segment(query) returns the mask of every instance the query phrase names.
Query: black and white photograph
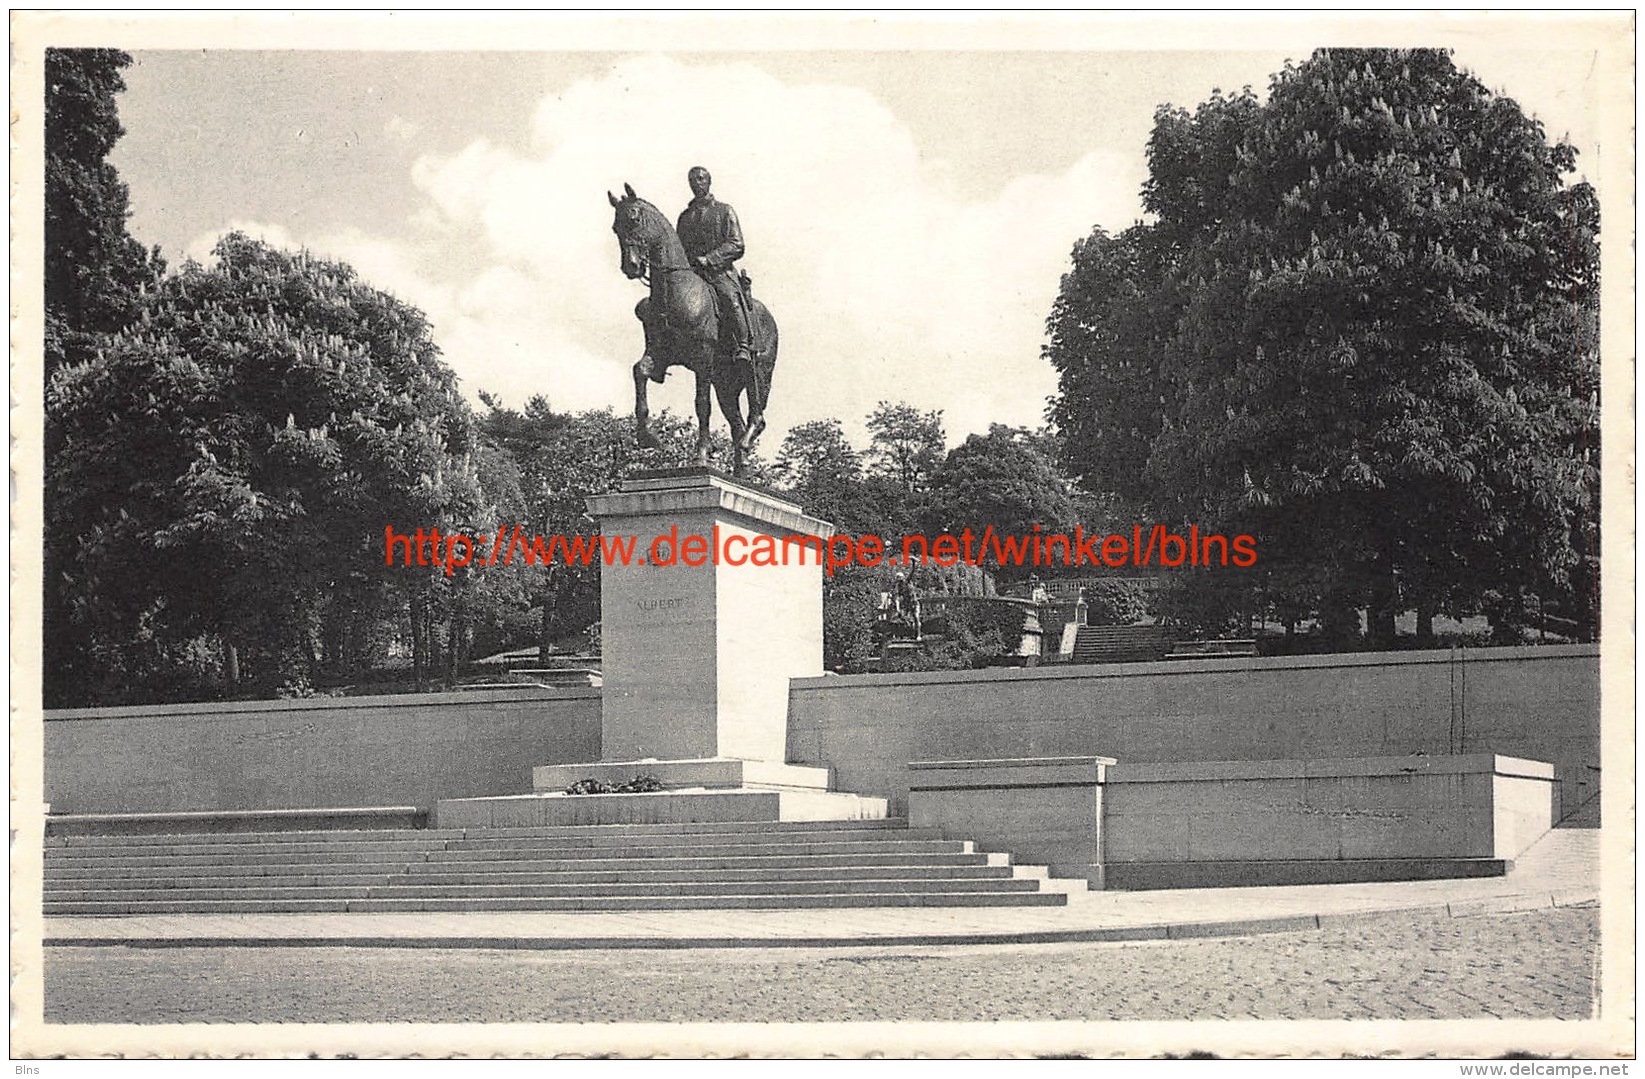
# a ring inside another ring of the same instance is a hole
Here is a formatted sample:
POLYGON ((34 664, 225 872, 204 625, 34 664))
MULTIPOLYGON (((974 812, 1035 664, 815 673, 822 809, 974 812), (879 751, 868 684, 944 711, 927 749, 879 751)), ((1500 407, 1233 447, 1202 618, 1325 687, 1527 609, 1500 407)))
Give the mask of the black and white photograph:
POLYGON ((369 13, 12 13, 11 1057, 53 1063, 116 1057, 1012 1057, 1459 1060, 1549 1056, 1623 1076, 1635 1051, 1634 13, 369 13))

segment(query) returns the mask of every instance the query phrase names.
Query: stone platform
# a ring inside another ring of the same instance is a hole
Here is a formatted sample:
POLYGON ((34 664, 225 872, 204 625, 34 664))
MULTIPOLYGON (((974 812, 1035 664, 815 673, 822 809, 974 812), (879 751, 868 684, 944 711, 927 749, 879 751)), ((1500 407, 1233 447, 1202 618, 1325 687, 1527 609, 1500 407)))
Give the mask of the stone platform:
POLYGON ((502 828, 589 825, 731 822, 785 822, 879 820, 887 816, 887 800, 824 790, 691 788, 652 793, 570 795, 559 791, 512 796, 441 800, 435 808, 435 827, 443 829, 483 827, 502 828))
POLYGON ((546 765, 533 769, 533 790, 538 793, 560 792, 580 780, 593 779, 608 783, 621 783, 642 776, 654 777, 670 790, 742 788, 768 790, 827 791, 831 785, 831 769, 765 761, 719 757, 688 760, 645 760, 546 765))
POLYGON ((888 800, 830 790, 831 770, 776 762, 718 757, 682 760, 609 761, 539 766, 533 770, 533 794, 440 800, 434 811, 434 826, 441 828, 509 827, 726 822, 773 822, 882 820, 887 816, 888 800), (666 789, 650 793, 567 794, 565 789, 585 779, 618 786, 642 776, 657 780, 666 789))

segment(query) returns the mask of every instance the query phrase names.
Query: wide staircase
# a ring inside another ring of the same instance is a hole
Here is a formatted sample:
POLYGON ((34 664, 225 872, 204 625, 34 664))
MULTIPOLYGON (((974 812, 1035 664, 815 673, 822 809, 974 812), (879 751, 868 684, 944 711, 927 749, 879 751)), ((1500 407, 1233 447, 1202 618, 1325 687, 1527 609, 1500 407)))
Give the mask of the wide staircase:
POLYGON ((854 907, 951 907, 1064 905, 1070 890, 1084 890, 1084 883, 1050 879, 1043 868, 1013 865, 1008 855, 976 851, 971 841, 946 839, 933 830, 911 829, 901 820, 664 824, 504 829, 239 832, 156 835, 70 835, 47 837, 44 864, 44 915, 121 915, 178 913, 560 911, 854 907))
POLYGON ((1172 642, 1169 628, 1161 626, 1082 626, 1077 628, 1071 662, 1081 664, 1163 661, 1171 650, 1172 642))

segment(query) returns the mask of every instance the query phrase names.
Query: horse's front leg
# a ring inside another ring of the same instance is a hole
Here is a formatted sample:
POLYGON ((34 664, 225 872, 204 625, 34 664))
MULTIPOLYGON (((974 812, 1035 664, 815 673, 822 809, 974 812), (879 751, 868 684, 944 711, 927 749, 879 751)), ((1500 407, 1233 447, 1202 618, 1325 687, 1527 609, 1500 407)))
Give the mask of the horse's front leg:
POLYGON ((649 425, 648 392, 647 384, 652 370, 651 364, 655 362, 649 352, 633 366, 633 377, 635 389, 635 409, 636 443, 640 448, 659 449, 661 444, 649 425))
POLYGON ((644 335, 645 350, 641 359, 634 365, 636 444, 642 448, 657 449, 662 445, 649 427, 648 390, 647 383, 659 371, 660 334, 650 318, 651 303, 648 298, 640 300, 635 309, 636 318, 641 322, 644 335))
POLYGON ((695 395, 695 409, 698 422, 698 433, 696 445, 696 464, 703 466, 710 464, 710 438, 711 398, 710 393, 711 379, 700 371, 696 374, 695 395))

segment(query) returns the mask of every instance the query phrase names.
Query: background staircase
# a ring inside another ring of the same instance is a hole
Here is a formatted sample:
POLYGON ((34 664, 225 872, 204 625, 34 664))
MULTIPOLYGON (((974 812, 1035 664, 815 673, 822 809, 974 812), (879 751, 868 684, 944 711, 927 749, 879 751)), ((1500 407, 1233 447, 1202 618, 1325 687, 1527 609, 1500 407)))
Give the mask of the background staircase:
POLYGON ((902 820, 822 822, 747 822, 500 829, 245 832, 160 835, 72 835, 47 837, 44 866, 44 915, 201 913, 444 911, 551 911, 1064 905, 1069 890, 1084 890, 1084 881, 1051 880, 1041 868, 1012 865, 1008 855, 978 852, 970 841, 945 839, 933 829, 909 829, 902 820))
POLYGON ((1167 627, 1149 625, 1127 626, 1097 626, 1083 625, 1078 627, 1071 662, 1083 664, 1097 663, 1150 662, 1165 659, 1172 647, 1171 632, 1167 627))

